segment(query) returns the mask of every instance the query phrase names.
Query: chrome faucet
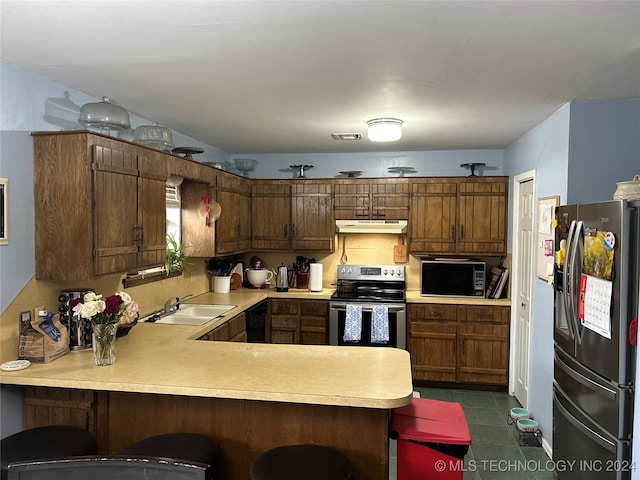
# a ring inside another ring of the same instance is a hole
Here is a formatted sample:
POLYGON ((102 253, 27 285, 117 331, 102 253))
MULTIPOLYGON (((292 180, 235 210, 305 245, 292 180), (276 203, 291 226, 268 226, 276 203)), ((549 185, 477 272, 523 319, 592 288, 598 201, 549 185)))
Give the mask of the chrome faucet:
POLYGON ((165 302, 164 309, 164 313, 167 314, 171 313, 173 311, 178 310, 181 302, 190 298, 194 297, 194 294, 188 294, 181 298, 177 297, 171 297, 165 302))

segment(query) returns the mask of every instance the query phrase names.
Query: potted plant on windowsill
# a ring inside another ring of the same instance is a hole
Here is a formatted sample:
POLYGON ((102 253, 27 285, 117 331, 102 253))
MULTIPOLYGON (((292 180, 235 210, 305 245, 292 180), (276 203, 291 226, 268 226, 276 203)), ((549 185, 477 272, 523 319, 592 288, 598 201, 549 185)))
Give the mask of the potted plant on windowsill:
POLYGON ((188 263, 185 253, 185 248, 183 244, 177 241, 171 233, 166 236, 167 246, 166 252, 165 271, 167 276, 172 273, 181 274, 184 269, 184 265, 188 263))

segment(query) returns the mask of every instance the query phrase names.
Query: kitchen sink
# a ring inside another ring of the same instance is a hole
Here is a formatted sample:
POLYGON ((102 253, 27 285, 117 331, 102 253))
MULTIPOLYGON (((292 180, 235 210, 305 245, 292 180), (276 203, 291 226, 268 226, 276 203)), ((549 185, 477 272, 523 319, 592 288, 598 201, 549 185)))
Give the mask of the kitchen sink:
POLYGON ((202 325, 207 322, 223 315, 230 310, 236 307, 236 305, 218 305, 196 304, 181 304, 180 309, 173 312, 155 321, 155 323, 163 324, 186 325, 202 325))

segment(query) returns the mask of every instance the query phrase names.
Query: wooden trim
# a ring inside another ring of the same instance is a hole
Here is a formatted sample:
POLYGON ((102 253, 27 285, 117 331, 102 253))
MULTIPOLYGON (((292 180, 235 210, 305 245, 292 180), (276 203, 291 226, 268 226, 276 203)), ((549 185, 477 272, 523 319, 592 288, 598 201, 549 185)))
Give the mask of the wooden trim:
POLYGON ((150 283, 173 277, 181 276, 184 273, 181 271, 173 271, 168 274, 162 272, 146 275, 143 277, 141 276, 125 278, 123 280, 123 288, 129 288, 150 283))

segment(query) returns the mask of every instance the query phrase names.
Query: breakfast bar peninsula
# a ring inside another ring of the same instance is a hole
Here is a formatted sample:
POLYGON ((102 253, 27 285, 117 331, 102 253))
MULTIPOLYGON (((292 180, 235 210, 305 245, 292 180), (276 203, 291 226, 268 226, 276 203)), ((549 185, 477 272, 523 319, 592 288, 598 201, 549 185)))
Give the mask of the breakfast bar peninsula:
POLYGON ((408 404, 413 396, 409 354, 402 349, 388 348, 256 344, 196 340, 208 326, 179 326, 141 323, 116 342, 116 364, 104 367, 95 367, 91 350, 72 352, 48 364, 34 364, 25 370, 0 373, 1 384, 24 386, 24 427, 56 423, 55 412, 65 408, 83 410, 78 422, 96 434, 102 454, 119 453, 127 446, 147 436, 171 432, 194 432, 204 434, 218 442, 221 450, 220 477, 232 480, 246 480, 250 464, 257 455, 275 446, 308 443, 331 446, 346 455, 353 464, 355 479, 379 480, 388 479, 388 423, 390 410, 408 404))

